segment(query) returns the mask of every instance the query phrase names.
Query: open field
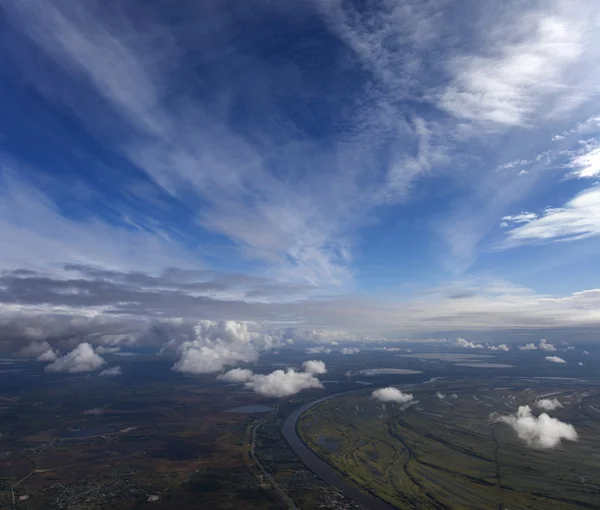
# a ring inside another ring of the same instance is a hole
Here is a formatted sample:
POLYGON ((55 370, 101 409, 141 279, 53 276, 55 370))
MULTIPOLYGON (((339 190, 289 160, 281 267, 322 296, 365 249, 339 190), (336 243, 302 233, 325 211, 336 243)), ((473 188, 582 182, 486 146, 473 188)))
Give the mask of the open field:
POLYGON ((442 379, 428 384, 401 388, 413 393, 415 399, 407 405, 384 403, 369 398, 374 386, 365 391, 342 396, 320 403, 304 414, 298 423, 298 431, 305 442, 323 458, 353 480, 399 508, 484 508, 537 509, 600 508, 600 384, 578 379, 563 379, 491 377, 477 380, 442 379), (554 450, 538 450, 525 446, 508 425, 490 422, 489 416, 491 412, 515 413, 519 405, 531 404, 536 398, 553 393, 565 405, 549 414, 574 425, 579 435, 579 442, 565 442, 554 450), (435 395, 443 392, 444 400, 435 395))

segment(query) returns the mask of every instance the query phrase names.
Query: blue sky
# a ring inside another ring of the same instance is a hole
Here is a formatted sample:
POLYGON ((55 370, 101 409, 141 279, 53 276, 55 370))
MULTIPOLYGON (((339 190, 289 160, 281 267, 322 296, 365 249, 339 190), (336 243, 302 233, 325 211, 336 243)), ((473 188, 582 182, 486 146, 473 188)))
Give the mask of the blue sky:
POLYGON ((450 330, 594 328, 600 324, 600 59, 600 6, 595 1, 493 2, 401 1, 358 2, 315 0, 303 2, 241 1, 116 1, 1 1, 0 130, 0 312, 5 331, 30 331, 32 320, 54 331, 84 320, 120 327, 157 320, 250 320, 269 328, 282 325, 392 337, 450 330))

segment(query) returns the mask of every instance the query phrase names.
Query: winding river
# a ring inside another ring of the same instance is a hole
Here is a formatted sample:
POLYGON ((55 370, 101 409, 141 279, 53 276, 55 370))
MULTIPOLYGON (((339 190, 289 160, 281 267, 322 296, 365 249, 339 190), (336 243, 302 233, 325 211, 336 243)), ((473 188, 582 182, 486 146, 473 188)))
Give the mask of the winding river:
POLYGON ((363 490, 324 461, 309 448, 304 443, 297 433, 296 426, 298 420, 302 414, 315 405, 326 400, 356 391, 357 390, 336 394, 321 398, 311 402, 297 409, 288 416, 283 425, 282 430, 283 435, 294 451, 301 459, 309 469, 325 482, 335 487, 348 498, 355 502, 360 504, 370 510, 395 510, 396 507, 363 490))

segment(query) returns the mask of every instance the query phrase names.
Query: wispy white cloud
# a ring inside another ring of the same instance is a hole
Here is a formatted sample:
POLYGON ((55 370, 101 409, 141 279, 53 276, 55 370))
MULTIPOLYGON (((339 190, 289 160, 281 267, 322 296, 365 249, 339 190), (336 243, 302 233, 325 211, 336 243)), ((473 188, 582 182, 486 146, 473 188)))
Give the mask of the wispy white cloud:
MULTIPOLYGON (((528 216, 526 220, 518 222, 516 226, 508 225, 507 235, 502 247, 507 248, 533 242, 564 241, 573 241, 593 236, 600 236, 600 187, 596 186, 585 190, 569 201, 561 208, 549 208, 545 210, 538 216, 532 213, 523 214, 519 216, 528 216)), ((502 219, 508 223, 507 217, 502 219)))
POLYGON ((568 166, 569 167, 574 169, 572 173, 573 176, 579 178, 592 178, 600 176, 600 141, 594 140, 585 144, 583 151, 573 157, 568 166))
POLYGON ((438 104, 453 115, 480 122, 492 122, 505 125, 521 125, 527 123, 546 95, 554 94, 564 84, 562 76, 583 51, 581 27, 569 20, 550 14, 531 13, 513 21, 512 30, 508 33, 508 40, 495 41, 491 48, 485 48, 490 56, 476 55, 459 55, 447 64, 453 75, 453 82, 440 96, 438 104))

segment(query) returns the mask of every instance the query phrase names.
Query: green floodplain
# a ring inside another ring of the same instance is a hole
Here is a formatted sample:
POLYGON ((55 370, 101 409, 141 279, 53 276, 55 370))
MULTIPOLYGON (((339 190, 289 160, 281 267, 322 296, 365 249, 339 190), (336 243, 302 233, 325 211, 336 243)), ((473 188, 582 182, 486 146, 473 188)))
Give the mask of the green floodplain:
POLYGON ((304 442, 322 458, 360 486, 399 508, 452 508, 551 509, 600 508, 600 383, 580 379, 491 377, 485 380, 441 379, 425 385, 397 386, 402 390, 413 394, 413 400, 407 404, 384 403, 370 397, 375 385, 362 392, 354 392, 325 401, 308 410, 298 421, 297 430, 304 442), (563 406, 548 414, 573 425, 578 433, 577 442, 565 441, 556 448, 541 450, 526 445, 507 424, 494 422, 490 413, 514 414, 520 405, 533 405, 537 398, 559 398, 563 406))

